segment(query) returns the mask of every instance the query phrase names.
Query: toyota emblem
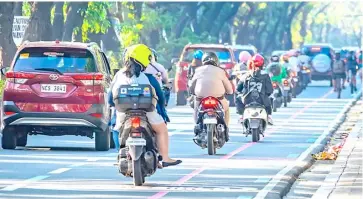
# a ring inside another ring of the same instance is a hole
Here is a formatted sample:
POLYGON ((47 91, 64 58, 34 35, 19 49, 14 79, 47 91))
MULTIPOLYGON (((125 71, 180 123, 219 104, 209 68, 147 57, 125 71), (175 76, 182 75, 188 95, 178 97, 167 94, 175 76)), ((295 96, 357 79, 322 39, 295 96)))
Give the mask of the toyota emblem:
POLYGON ((54 81, 58 80, 59 76, 55 74, 51 74, 49 77, 51 81, 52 80, 54 81))

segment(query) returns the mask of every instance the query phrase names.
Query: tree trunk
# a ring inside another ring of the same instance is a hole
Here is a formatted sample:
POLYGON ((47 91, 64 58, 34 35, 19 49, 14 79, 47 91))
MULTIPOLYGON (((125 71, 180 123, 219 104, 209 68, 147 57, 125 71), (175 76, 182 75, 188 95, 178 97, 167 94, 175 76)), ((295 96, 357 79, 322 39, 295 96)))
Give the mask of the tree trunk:
MULTIPOLYGON (((86 10, 88 6, 88 2, 71 2, 69 5, 69 9, 67 13, 67 18, 64 26, 64 30, 62 40, 65 41, 71 41, 74 28, 77 27, 81 28, 83 21, 82 10, 86 10)), ((80 29, 79 34, 81 34, 81 30, 80 29)))
POLYGON ((30 41, 50 41, 52 36, 52 31, 51 27, 52 27, 50 19, 50 12, 53 5, 53 2, 34 2, 32 10, 32 16, 31 16, 29 24, 25 32, 24 36, 23 41, 29 40, 30 41))
POLYGON ((22 12, 23 2, 17 2, 15 3, 14 12, 14 16, 22 16, 22 12))
POLYGON ((105 47, 107 51, 109 50, 115 52, 119 52, 121 47, 121 44, 116 34, 117 34, 115 31, 114 25, 111 20, 112 15, 107 10, 108 18, 111 24, 110 25, 108 28, 107 32, 101 36, 101 40, 102 40, 105 47))
POLYGON ((13 8, 14 10, 14 3, 12 2, 1 2, 0 5, 0 58, 0 66, 10 66, 11 62, 16 51, 16 47, 14 41, 13 42, 12 30, 14 15, 13 8))
POLYGON ((53 36, 52 37, 53 40, 57 40, 55 39, 61 40, 62 38, 63 31, 64 25, 64 19, 63 10, 64 2, 56 2, 55 5, 54 19, 52 29, 53 36))

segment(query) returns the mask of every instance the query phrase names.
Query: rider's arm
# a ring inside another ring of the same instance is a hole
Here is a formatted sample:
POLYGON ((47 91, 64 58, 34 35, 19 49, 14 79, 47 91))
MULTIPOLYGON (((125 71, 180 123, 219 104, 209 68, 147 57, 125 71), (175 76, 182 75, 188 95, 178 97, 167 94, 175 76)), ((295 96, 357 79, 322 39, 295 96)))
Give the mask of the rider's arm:
POLYGON ((266 79, 265 83, 266 81, 265 89, 266 95, 269 96, 273 93, 273 88, 272 84, 271 79, 268 75, 266 75, 266 79))
POLYGON ((163 65, 159 64, 162 77, 162 81, 164 84, 168 84, 168 80, 169 82, 168 77, 168 72, 163 65))
POLYGON ((231 81, 228 79, 227 74, 226 76, 224 71, 220 74, 223 74, 221 75, 222 77, 222 81, 227 95, 228 94, 233 94, 233 87, 231 81))
POLYGON ((110 106, 110 107, 114 107, 115 105, 113 101, 113 96, 111 88, 110 91, 108 93, 108 102, 110 106))
POLYGON ((165 104, 165 97, 163 92, 161 88, 159 83, 153 75, 149 74, 144 74, 147 76, 152 87, 154 87, 156 95, 157 95, 158 99, 158 103, 160 106, 164 106, 165 104))

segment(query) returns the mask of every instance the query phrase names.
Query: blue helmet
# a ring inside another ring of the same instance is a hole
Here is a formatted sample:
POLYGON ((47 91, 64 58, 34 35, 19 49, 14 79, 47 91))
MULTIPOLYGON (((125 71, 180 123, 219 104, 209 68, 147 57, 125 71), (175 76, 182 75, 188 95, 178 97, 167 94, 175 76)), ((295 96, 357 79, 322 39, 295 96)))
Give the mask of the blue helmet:
POLYGON ((193 56, 194 56, 195 59, 201 60, 203 56, 203 51, 199 50, 198 50, 196 51, 195 51, 193 56))

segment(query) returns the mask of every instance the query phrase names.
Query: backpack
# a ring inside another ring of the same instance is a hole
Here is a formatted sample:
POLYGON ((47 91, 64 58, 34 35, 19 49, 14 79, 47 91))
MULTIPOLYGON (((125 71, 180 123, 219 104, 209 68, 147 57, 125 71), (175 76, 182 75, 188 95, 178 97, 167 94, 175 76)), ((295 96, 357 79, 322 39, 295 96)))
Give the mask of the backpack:
POLYGON ((333 66, 333 73, 344 73, 345 71, 345 65, 343 61, 339 60, 340 61, 336 61, 333 66))

